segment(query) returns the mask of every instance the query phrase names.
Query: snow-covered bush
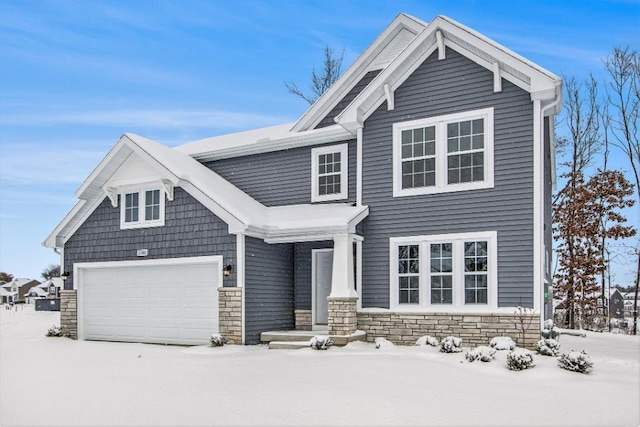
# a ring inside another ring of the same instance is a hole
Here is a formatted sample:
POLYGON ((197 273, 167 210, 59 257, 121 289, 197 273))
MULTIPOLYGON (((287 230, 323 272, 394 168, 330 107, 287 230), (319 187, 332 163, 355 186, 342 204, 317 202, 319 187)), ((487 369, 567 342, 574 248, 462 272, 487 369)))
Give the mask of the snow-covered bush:
POLYGON ((516 343, 511 338, 507 336, 501 337, 495 337, 491 339, 490 344, 491 347, 497 350, 512 350, 516 347, 516 343))
POLYGON ((506 358, 507 364, 510 370, 518 371, 534 367, 533 359, 533 355, 529 352, 523 349, 519 349, 508 353, 506 358))
POLYGON ((554 339, 548 338, 550 339, 543 339, 539 341, 535 344, 535 349, 539 355, 552 356, 554 357, 558 355, 560 347, 560 344, 554 339))
POLYGON ((46 334, 47 337, 62 337, 63 335, 61 328, 58 326, 54 325, 50 328, 49 328, 46 334))
POLYGON ((479 346, 472 350, 465 353, 465 359, 469 361, 469 362, 473 362, 477 360, 484 362, 489 362, 496 358, 495 357, 496 350, 486 346, 479 346))
POLYGON ((447 353, 457 353, 462 351, 461 345, 462 339, 457 337, 449 336, 441 340, 440 347, 440 352, 447 353))
POLYGON ((309 340, 310 347, 316 350, 327 350, 332 344, 333 346, 333 342, 329 337, 329 336, 322 335, 318 335, 313 337, 309 340))
POLYGON ((375 340, 375 346, 377 349, 382 348, 391 348, 395 346, 392 342, 382 337, 377 337, 375 340))
POLYGON ((437 338, 427 335, 420 337, 417 341, 415 345, 418 346, 431 346, 435 347, 439 345, 439 341, 437 338))
POLYGON ((227 344, 227 340, 226 337, 225 337, 220 334, 212 334, 210 338, 210 342, 212 347, 218 347, 227 344))
POLYGON ((558 361, 559 366, 564 369, 576 372, 585 373, 593 368, 593 363, 588 355, 585 351, 570 351, 572 352, 560 354, 558 361))

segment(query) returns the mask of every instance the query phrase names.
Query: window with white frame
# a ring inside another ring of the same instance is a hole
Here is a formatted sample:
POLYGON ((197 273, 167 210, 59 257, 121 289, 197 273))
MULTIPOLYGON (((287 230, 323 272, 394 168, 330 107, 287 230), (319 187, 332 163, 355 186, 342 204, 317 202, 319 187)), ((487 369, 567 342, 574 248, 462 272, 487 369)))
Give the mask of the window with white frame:
POLYGON ((468 190, 493 187, 493 108, 478 110, 398 123, 393 124, 393 148, 394 160, 393 167, 394 197, 468 190))
POLYGON ((164 225, 164 202, 163 191, 158 188, 124 191, 121 195, 121 228, 136 228, 160 226, 164 225))
POLYGON ((348 144, 343 144, 325 147, 320 147, 312 149, 312 202, 316 202, 345 199, 348 197, 348 157, 348 144))
POLYGON ((428 308, 432 310, 447 310, 466 307, 476 309, 484 307, 493 308, 497 307, 497 231, 472 233, 390 238, 391 276, 391 308, 428 308))

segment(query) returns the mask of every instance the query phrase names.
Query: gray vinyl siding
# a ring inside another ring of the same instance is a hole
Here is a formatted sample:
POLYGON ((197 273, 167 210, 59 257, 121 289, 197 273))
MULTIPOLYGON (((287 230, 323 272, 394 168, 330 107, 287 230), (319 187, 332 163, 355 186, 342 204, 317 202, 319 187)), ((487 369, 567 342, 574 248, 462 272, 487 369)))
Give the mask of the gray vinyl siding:
MULTIPOLYGON (((66 270, 72 272, 74 263, 156 259, 203 256, 222 255, 224 264, 236 265, 236 236, 228 234, 228 225, 181 188, 174 188, 174 201, 165 201, 165 226, 120 230, 120 207, 114 208, 107 197, 103 201, 64 245, 64 264, 66 270), (148 249, 148 256, 139 258, 136 254, 138 249, 148 249)), ((235 270, 230 276, 224 278, 224 286, 236 286, 235 270)), ((73 289, 73 275, 65 283, 65 289, 73 289)))
POLYGON ((528 93, 503 80, 501 92, 493 93, 493 74, 447 47, 446 59, 439 61, 435 52, 395 91, 395 110, 387 111, 385 102, 365 123, 363 137, 363 204, 370 206, 370 213, 364 224, 366 232, 363 248, 363 307, 389 307, 389 237, 442 234, 496 230, 498 234, 498 306, 531 305, 533 300, 533 106, 528 93), (392 123, 478 109, 494 106, 494 188, 428 195, 393 198, 392 159, 392 123))
POLYGON ((341 113, 357 96, 363 89, 367 87, 370 82, 379 74, 381 70, 374 70, 366 73, 363 77, 347 94, 343 99, 339 101, 336 105, 319 123, 316 127, 316 129, 321 128, 335 124, 334 118, 341 113))
POLYGON ((269 206, 276 206, 311 203, 311 150, 316 147, 336 145, 348 142, 348 199, 336 201, 353 203, 356 199, 356 140, 352 140, 309 147, 304 147, 220 160, 205 163, 205 165, 264 205, 269 206))
POLYGON ((333 241, 323 241, 321 242, 307 242, 295 244, 295 309, 311 310, 312 306, 312 249, 316 249, 333 248, 333 241))
POLYGON ((245 343, 250 344, 258 344, 261 332, 272 330, 283 330, 294 329, 294 257, 293 244, 268 244, 258 239, 246 237, 245 244, 245 258, 246 262, 245 283, 245 343))

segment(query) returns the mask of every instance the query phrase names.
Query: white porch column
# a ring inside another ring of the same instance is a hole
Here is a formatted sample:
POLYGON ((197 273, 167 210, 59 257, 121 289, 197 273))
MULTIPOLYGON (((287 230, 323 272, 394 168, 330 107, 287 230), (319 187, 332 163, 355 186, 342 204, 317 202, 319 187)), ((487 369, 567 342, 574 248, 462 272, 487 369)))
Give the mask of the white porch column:
POLYGON ((353 241, 353 236, 347 233, 334 236, 333 264, 332 271, 332 283, 330 297, 337 297, 344 298, 357 297, 354 287, 353 241))

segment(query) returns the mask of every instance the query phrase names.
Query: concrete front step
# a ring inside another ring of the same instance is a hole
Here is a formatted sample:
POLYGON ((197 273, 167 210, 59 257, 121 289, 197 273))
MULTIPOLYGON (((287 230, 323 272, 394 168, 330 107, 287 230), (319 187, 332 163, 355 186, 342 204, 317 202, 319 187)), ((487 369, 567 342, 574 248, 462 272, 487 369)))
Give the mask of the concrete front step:
MULTIPOLYGON (((301 348, 309 345, 309 340, 313 337, 319 335, 327 336, 327 331, 299 331, 273 331, 261 333, 260 337, 261 343, 268 343, 270 348, 285 348, 280 346, 284 343, 290 343, 296 347, 294 348, 301 348), (278 342, 275 347, 270 346, 272 342, 278 342)), ((354 341, 366 341, 366 332, 358 330, 354 334, 348 335, 331 335, 330 337, 335 346, 343 346, 354 341)))
POLYGON ((310 348, 309 341, 270 341, 268 345, 268 349, 291 349, 291 350, 295 349, 310 348))

